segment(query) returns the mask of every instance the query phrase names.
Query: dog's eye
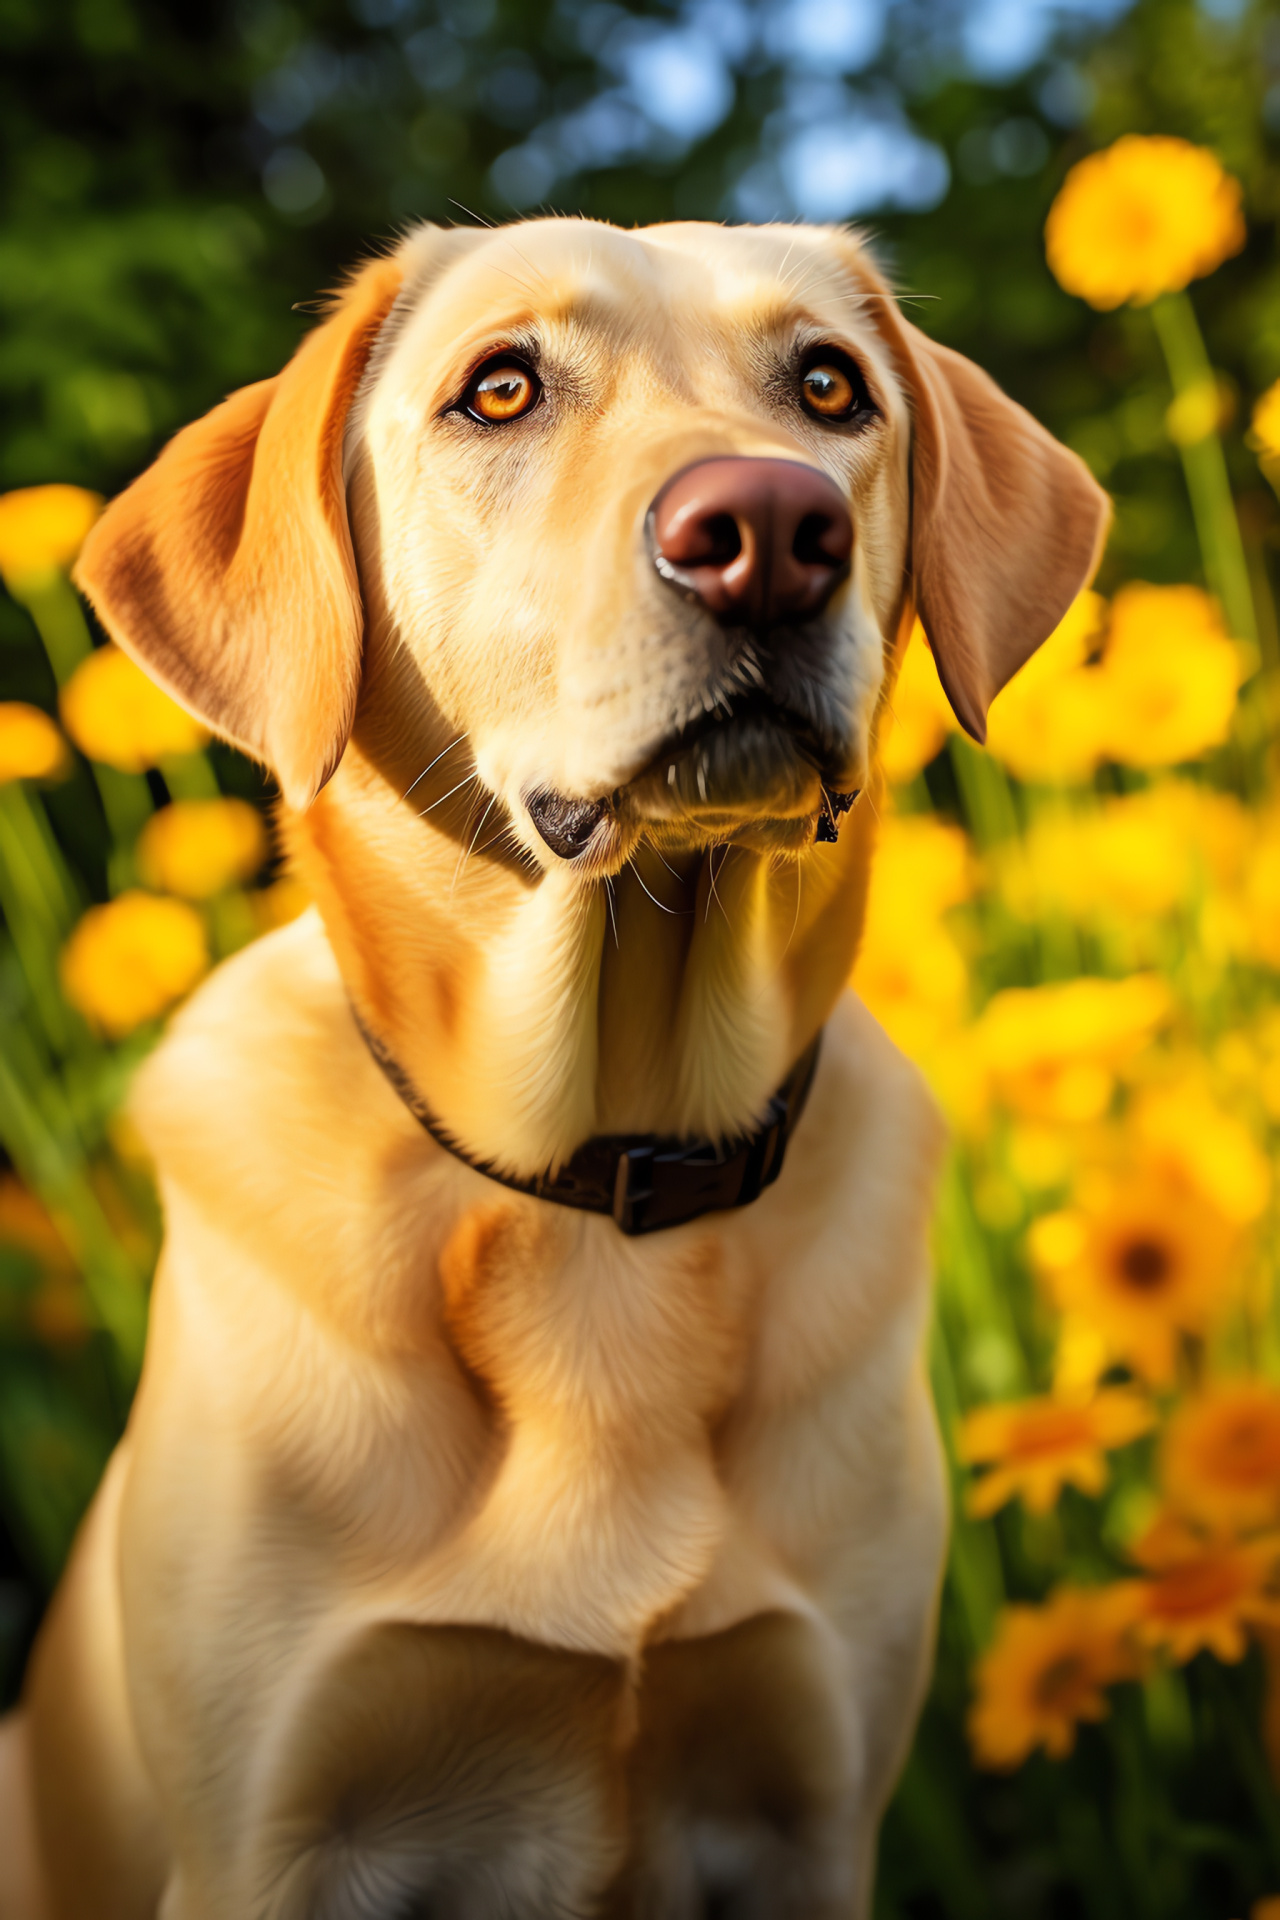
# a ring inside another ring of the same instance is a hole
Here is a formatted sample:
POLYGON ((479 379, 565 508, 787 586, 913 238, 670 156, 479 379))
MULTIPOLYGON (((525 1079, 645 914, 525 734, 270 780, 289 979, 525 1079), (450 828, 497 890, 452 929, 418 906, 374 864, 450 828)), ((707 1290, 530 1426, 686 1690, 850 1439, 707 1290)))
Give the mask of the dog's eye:
POLYGON ((465 408, 474 418, 490 423, 503 423, 514 420, 529 412, 541 395, 541 386, 532 370, 515 359, 501 358, 490 362, 473 377, 464 399, 465 408))
POLYGON ((841 353, 830 351, 821 353, 812 360, 801 375, 800 386, 802 399, 808 411, 828 421, 847 421, 858 413, 870 410, 872 405, 864 382, 855 365, 841 353))

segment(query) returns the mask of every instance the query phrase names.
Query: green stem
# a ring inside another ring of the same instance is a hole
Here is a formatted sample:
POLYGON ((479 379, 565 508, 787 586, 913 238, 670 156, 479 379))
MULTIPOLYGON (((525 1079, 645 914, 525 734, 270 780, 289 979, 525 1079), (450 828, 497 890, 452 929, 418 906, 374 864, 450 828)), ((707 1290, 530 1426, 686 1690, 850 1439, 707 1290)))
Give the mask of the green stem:
MULTIPOLYGON (((32 615, 60 689, 92 650, 92 642, 77 594, 64 574, 52 573, 10 583, 10 589, 32 615)), ((109 860, 109 882, 113 894, 134 882, 133 849, 139 831, 154 808, 146 778, 94 763, 92 770, 98 788, 113 845, 109 860)))
POLYGON ((42 808, 16 782, 0 787, 0 905, 35 1009, 50 1047, 59 1055, 71 1050, 75 1028, 57 981, 57 956, 79 908, 78 898, 47 825, 42 808))
POLYGON ((18 1069, 24 1053, 20 1031, 11 1025, 0 1037, 0 1139, 23 1180, 69 1230, 95 1314, 115 1346, 124 1380, 132 1384, 140 1366, 146 1326, 146 1294, 144 1280, 120 1245, 88 1177, 77 1132, 56 1079, 44 1075, 39 1098, 18 1069))
POLYGON ((964 1510, 966 1479, 954 1461, 954 1432, 962 1413, 946 1331, 939 1316, 935 1314, 930 1347, 930 1374, 939 1423, 943 1431, 950 1478, 952 1518, 947 1578, 958 1608, 972 1658, 986 1650, 993 1638, 998 1614, 1005 1597, 1005 1581, 995 1532, 989 1523, 975 1523, 964 1510))
POLYGON ((968 824, 978 845, 983 848, 1017 835, 1020 825, 1011 787, 1004 769, 997 760, 958 733, 950 735, 949 752, 968 824))
POLYGON ((1254 1812, 1267 1843, 1273 1872, 1280 1873, 1280 1804, 1255 1729, 1241 1707, 1231 1680, 1218 1664, 1206 1657, 1204 1665, 1211 1690, 1240 1779, 1253 1805, 1254 1812))
POLYGON ((50 572, 7 581, 11 594, 25 606, 35 622, 59 686, 63 686, 83 659, 92 651, 92 642, 77 595, 64 573, 50 572))
POLYGON ((0 821, 3 830, 5 859, 19 863, 24 896, 56 938, 62 938, 76 919, 83 904, 80 891, 54 839, 42 803, 16 782, 0 787, 0 821))
POLYGON ((154 810, 150 789, 145 776, 96 763, 93 768, 107 821, 111 842, 108 864, 109 890, 115 895, 136 883, 135 846, 139 833, 154 810))
POLYGON ((221 792, 212 764, 204 752, 168 757, 161 761, 161 771, 173 799, 193 800, 221 798, 221 792))
MULTIPOLYGON (((1207 582, 1220 603, 1230 631, 1237 638, 1257 641, 1258 629, 1247 561, 1231 488, 1222 441, 1216 430, 1201 439, 1179 446, 1207 582)), ((1151 313, 1175 395, 1213 384, 1214 377, 1191 299, 1185 292, 1164 295, 1152 305, 1151 313)))
POLYGON ((943 1307, 952 1308, 969 1335, 979 1330, 998 1333, 1005 1344, 1014 1378, 1011 1384, 1022 1394, 1030 1390, 1029 1369, 1008 1295, 993 1272, 988 1241, 975 1215, 959 1154, 954 1151, 948 1157, 941 1181, 935 1220, 935 1238, 938 1249, 938 1294, 943 1307))

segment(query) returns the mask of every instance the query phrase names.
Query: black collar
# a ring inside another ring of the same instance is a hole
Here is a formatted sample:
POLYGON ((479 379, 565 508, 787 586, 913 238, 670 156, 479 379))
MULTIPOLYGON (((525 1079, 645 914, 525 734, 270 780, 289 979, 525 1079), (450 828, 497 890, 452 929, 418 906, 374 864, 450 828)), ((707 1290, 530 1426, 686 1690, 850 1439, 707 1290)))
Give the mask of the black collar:
POLYGON ((398 1063, 355 1014, 356 1024, 372 1055, 407 1108, 438 1143, 471 1167, 506 1187, 570 1208, 610 1215, 622 1233, 631 1236, 679 1225, 708 1213, 747 1206, 780 1176, 789 1139, 803 1111, 816 1067, 821 1041, 820 1030, 769 1102, 763 1121, 753 1132, 723 1147, 707 1139, 682 1140, 647 1134, 596 1135, 579 1147, 557 1172, 522 1180, 473 1157, 444 1129, 398 1063))

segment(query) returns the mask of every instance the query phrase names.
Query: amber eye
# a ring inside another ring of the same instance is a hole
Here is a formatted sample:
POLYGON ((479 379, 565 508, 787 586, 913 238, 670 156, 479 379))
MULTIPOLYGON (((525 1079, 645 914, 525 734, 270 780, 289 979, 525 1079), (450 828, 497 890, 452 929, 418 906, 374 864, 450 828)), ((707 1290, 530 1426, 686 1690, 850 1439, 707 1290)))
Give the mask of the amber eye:
POLYGON ((472 379, 465 400, 466 409, 475 418, 491 423, 504 423, 519 418, 535 405, 541 394, 541 386, 533 372, 518 361, 505 359, 489 363, 472 379))
POLYGON ((827 420, 845 421, 870 405, 869 396, 855 369, 841 357, 824 357, 811 363, 801 376, 800 387, 803 400, 809 411, 827 420))

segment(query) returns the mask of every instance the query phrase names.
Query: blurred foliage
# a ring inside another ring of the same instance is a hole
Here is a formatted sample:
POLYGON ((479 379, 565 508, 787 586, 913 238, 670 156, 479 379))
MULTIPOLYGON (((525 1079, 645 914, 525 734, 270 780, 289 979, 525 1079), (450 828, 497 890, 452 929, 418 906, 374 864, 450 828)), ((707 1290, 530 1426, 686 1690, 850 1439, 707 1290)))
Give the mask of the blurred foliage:
MULTIPOLYGON (((1243 186, 1249 242, 1191 294, 1220 397, 1216 435, 1243 537, 1259 646, 1228 738, 1201 758, 1195 779, 1262 821, 1274 787, 1276 501, 1244 432, 1255 400, 1280 376, 1280 16, 1258 0, 1099 0, 1001 7, 978 0, 687 0, 679 6, 548 0, 0 0, 0 491, 56 481, 111 494, 182 424, 238 385, 274 372, 302 334, 315 296, 413 219, 494 220, 541 205, 620 221, 863 214, 917 324, 977 360, 1084 456, 1115 497, 1116 523, 1099 584, 1206 582, 1184 453, 1169 432, 1171 342, 1144 309, 1097 314, 1061 290, 1045 267, 1041 230, 1072 162, 1128 131, 1171 133, 1211 148, 1243 186)), ((225 748, 111 762, 75 755, 60 782, 1 784, 0 1119, 17 1173, 0 1179, 0 1686, 16 1688, 23 1646, 126 1411, 138 1346, 133 1312, 159 1240, 154 1204, 115 1109, 173 985, 293 909, 239 814, 199 814, 221 795, 265 803, 260 775, 225 748), (86 977, 128 976, 140 923, 175 949, 153 1008, 65 1000, 54 985, 67 935, 99 942, 86 977), (173 892, 160 923, 137 906, 139 882, 173 892)), ((1008 1598, 1038 1602, 1060 1580, 1118 1578, 1126 1497, 1151 1485, 1151 1444, 1136 1443, 1101 1505, 1071 1487, 1049 1514, 960 1515, 942 1613, 939 1667, 920 1736, 884 1830, 880 1920, 1240 1915, 1280 1883, 1280 1812, 1259 1733, 1263 1652, 1227 1668, 1206 1654, 1117 1687, 1104 1725, 1084 1728, 1072 1756, 998 1775, 975 1768, 964 1736, 973 1672, 1008 1598)), ((936 964, 922 991, 899 995, 903 1042, 930 1059, 947 1094, 946 1048, 1003 989, 1155 967, 1176 986, 1184 1045, 1207 1061, 1246 1029, 1254 1081, 1280 1075, 1257 1032, 1277 954, 1213 943, 1187 898, 1104 926, 1065 896, 1028 893, 1027 859, 1092 871, 1098 841, 1046 842, 1045 799, 939 725, 925 752, 897 767, 899 812, 963 828, 970 878, 937 896, 921 950, 936 964)), ((1029 1217, 1072 1196, 1067 1172, 1035 1189, 1005 1117, 976 1132, 958 1115, 962 1139, 941 1206, 934 1382, 947 1437, 964 1409, 1049 1386, 1056 1338, 1024 1253, 1029 1217)), ((60 578, 0 596, 0 696, 53 714, 91 637, 60 578)), ((1100 748, 1067 810, 1115 825, 1107 806, 1145 793, 1148 775, 1100 748)), ((1269 1154, 1277 1105, 1249 1109, 1269 1154)), ((1268 855, 1248 867, 1265 896, 1268 855)))

